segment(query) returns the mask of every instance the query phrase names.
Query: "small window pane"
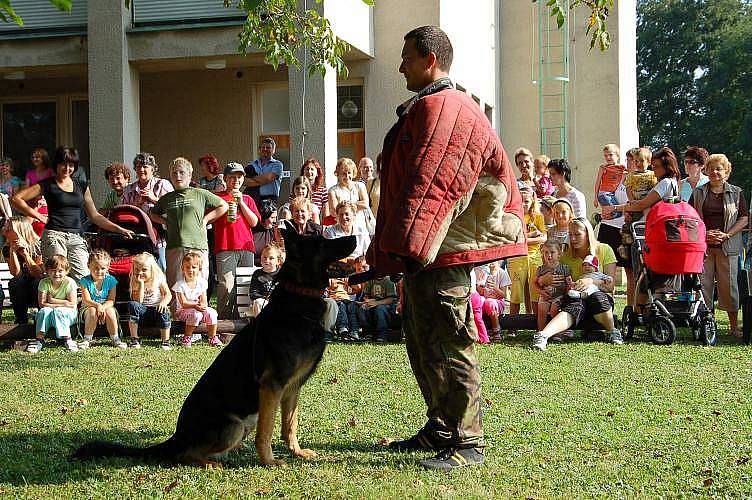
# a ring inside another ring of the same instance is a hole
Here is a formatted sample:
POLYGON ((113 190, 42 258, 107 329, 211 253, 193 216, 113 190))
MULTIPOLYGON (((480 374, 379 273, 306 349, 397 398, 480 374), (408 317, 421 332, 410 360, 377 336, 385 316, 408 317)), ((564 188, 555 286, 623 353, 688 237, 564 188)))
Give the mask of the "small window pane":
POLYGON ((43 146, 52 156, 56 146, 56 102, 43 102, 41 103, 28 103, 6 104, 2 105, 3 135, 3 153, 14 160, 16 164, 16 175, 24 179, 27 169, 31 168, 30 157, 32 149, 43 146))
POLYGON ((363 86, 359 85, 354 86, 338 86, 337 95, 337 129, 363 129, 363 86))
POLYGON ((289 131, 289 96, 287 87, 280 89, 264 89, 262 92, 262 130, 267 133, 278 132, 285 132, 289 131))

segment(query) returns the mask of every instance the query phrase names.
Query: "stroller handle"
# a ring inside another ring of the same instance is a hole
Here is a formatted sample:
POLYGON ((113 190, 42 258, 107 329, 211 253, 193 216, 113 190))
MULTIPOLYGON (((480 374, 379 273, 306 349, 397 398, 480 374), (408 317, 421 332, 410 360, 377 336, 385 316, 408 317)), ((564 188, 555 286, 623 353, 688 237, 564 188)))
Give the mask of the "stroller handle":
MULTIPOLYGON (((83 236, 92 237, 106 236, 125 237, 122 234, 113 232, 105 231, 100 232, 85 232, 83 236)), ((145 239, 150 240, 151 238, 149 235, 141 233, 133 233, 133 239, 145 239)))
POLYGON ((636 221, 631 224, 630 230, 631 234, 634 239, 644 239, 646 222, 644 221, 636 221))

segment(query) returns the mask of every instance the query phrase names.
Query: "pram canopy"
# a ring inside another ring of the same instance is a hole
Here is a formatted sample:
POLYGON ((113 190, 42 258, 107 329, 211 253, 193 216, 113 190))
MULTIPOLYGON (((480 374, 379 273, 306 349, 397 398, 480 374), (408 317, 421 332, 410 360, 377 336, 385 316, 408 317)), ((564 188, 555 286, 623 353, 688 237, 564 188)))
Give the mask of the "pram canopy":
POLYGON ((652 271, 656 273, 673 275, 703 272, 705 253, 707 249, 705 225, 695 209, 688 203, 681 201, 676 202, 663 200, 651 207, 646 220, 643 254, 645 265, 652 271))

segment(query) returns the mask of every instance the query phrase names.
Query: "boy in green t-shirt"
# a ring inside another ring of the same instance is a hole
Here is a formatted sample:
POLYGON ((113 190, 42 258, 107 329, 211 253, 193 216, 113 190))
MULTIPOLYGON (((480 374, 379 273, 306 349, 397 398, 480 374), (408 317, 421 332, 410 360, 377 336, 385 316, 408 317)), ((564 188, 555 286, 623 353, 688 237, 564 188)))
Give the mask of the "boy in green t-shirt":
POLYGON ((208 281, 209 264, 206 226, 228 211, 227 203, 214 194, 204 189, 190 187, 193 168, 189 160, 178 156, 172 163, 169 170, 170 178, 175 190, 162 196, 150 211, 150 218, 156 222, 167 226, 166 250, 167 272, 167 281, 170 288, 179 280, 183 279, 181 265, 184 255, 191 252, 201 255, 203 261, 202 276, 208 281))
POLYGON ((387 342, 389 330, 398 317, 396 312, 398 297, 396 287, 389 277, 370 280, 364 285, 362 299, 358 302, 359 306, 357 310, 360 322, 367 334, 372 334, 374 342, 387 342))

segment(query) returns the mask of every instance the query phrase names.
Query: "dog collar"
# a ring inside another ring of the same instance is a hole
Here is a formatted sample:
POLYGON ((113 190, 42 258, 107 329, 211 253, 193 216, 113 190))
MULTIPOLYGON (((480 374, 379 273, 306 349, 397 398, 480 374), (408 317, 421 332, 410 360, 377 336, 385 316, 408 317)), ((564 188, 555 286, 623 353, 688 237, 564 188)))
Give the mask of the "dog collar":
POLYGON ((304 287, 285 282, 279 284, 286 290, 293 293, 304 296, 320 298, 323 294, 323 290, 312 288, 304 287))

